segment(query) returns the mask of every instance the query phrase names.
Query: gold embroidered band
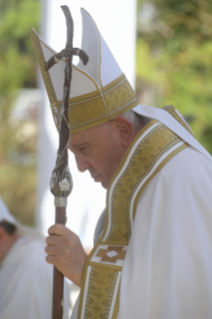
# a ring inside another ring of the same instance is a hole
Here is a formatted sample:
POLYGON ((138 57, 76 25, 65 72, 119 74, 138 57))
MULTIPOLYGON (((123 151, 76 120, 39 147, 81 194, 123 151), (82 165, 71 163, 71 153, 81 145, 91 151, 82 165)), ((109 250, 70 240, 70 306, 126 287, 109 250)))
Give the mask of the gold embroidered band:
POLYGON ((168 110, 167 110, 169 114, 173 116, 189 133, 194 137, 195 137, 193 132, 192 131, 190 127, 186 121, 182 116, 177 110, 174 106, 172 106, 168 107, 168 110))
POLYGON ((83 271, 83 286, 81 291, 81 295, 78 319, 98 318, 117 319, 119 304, 119 290, 122 270, 131 234, 132 225, 136 210, 137 204, 142 192, 148 183, 167 162, 171 158, 187 146, 184 142, 179 139, 176 135, 163 125, 156 121, 152 121, 145 127, 135 139, 132 144, 110 184, 107 195, 106 221, 103 232, 89 256, 83 271))
POLYGON ((94 126, 102 124, 129 110, 139 104, 130 85, 123 73, 119 78, 102 88, 102 92, 99 90, 93 93, 87 94, 76 98, 70 99, 69 121, 71 128, 72 133, 76 132, 80 130, 85 130, 94 126))

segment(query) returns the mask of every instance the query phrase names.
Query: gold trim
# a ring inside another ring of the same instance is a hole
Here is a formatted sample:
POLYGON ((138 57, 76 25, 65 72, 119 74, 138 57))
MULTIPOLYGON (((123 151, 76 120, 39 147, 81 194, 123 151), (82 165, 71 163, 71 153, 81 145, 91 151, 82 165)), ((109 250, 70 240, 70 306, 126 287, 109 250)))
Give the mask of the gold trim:
POLYGON ((46 72, 45 67, 45 62, 46 62, 42 48, 40 43, 40 39, 38 35, 34 29, 31 29, 31 34, 33 46, 38 59, 38 60, 42 75, 47 91, 49 97, 50 103, 58 104, 58 102, 54 88, 52 82, 49 72, 46 72))
MULTIPOLYGON (((104 267, 111 269, 118 270, 116 271, 121 271, 122 269, 122 267, 120 266, 110 264, 106 264, 105 262, 104 267)), ((90 261, 89 265, 91 266, 95 266, 98 264, 95 262, 90 261)), ((104 244, 108 245, 105 241, 104 244)), ((99 265, 101 266, 100 263, 99 265)))
MULTIPOLYGON (((69 121, 72 134, 73 133, 79 132, 107 122, 129 110, 139 104, 131 87, 124 74, 120 76, 112 82, 102 88, 101 84, 99 90, 97 83, 89 75, 73 65, 73 68, 80 72, 92 81, 95 85, 96 91, 78 97, 70 98, 69 117, 69 121)), ((57 129, 60 130, 60 124, 58 120, 60 117, 60 106, 62 101, 58 101, 49 71, 45 72, 45 62, 46 62, 42 47, 43 44, 52 54, 57 53, 42 41, 37 33, 32 28, 32 41, 36 53, 47 92, 50 102, 51 108, 57 129)))
MULTIPOLYGON (((116 177, 120 172, 130 153, 134 145, 139 138, 152 126, 158 122, 155 120, 151 120, 148 124, 143 127, 135 137, 129 147, 124 155, 124 156, 117 170, 113 176, 109 184, 108 189, 109 190, 111 187, 116 177)), ((109 191, 107 191, 107 196, 109 192, 109 191)), ((107 200, 108 202, 108 197, 107 200)))
POLYGON ((113 290, 116 283, 116 280, 118 275, 118 271, 115 271, 112 269, 107 268, 106 270, 101 267, 97 265, 96 268, 92 267, 90 275, 90 279, 94 282, 93 286, 88 287, 88 294, 93 296, 91 298, 86 300, 85 310, 89 305, 89 310, 86 310, 83 319, 90 318, 102 318, 101 314, 104 313, 104 318, 107 318, 109 314, 110 308, 112 302, 112 298, 108 298, 108 291, 109 291, 113 290), (97 290, 95 294, 92 293, 94 289, 97 290), (91 316, 89 315, 92 314, 91 316))
MULTIPOLYGON (((171 131, 162 124, 152 127, 157 121, 151 121, 136 137, 125 155, 110 184, 107 194, 107 205, 105 226, 103 232, 89 256, 86 262, 83 272, 83 283, 85 283, 86 275, 88 266, 92 267, 93 272, 96 268, 101 269, 101 276, 108 278, 109 269, 113 270, 114 274, 121 270, 122 266, 118 265, 108 264, 108 257, 105 261, 94 262, 96 256, 103 255, 99 253, 102 245, 116 246, 121 245, 127 247, 131 234, 130 211, 130 205, 133 194, 138 187, 140 188, 133 204, 132 213, 135 214, 138 200, 142 192, 148 183, 171 158, 186 147, 186 144, 180 145, 164 159, 152 174, 151 169, 161 157, 165 153, 178 143, 182 141, 171 131), (108 209, 109 203, 111 207, 110 216, 111 227, 108 236, 105 238, 108 226, 108 209), (148 173, 150 175, 144 185, 139 186, 148 173), (144 138, 143 135, 146 129, 153 127, 144 138), (138 143, 132 155, 131 152, 136 142, 138 143), (109 198, 110 189, 113 185, 113 192, 109 198), (127 166, 120 176, 123 165, 127 166), (113 184, 118 175, 119 177, 114 186, 113 184)), ((105 294, 105 290, 98 287, 94 277, 90 277, 86 292, 86 310, 84 319, 97 317, 98 318, 102 317, 107 318, 107 312, 111 304, 111 297, 116 298, 114 311, 112 318, 116 318, 118 313, 119 299, 119 292, 114 296, 114 287, 108 288, 108 300, 104 300, 104 308, 100 299, 100 306, 94 296, 105 294), (93 310, 98 308, 98 313, 93 310)), ((81 293, 79 318, 80 319, 82 303, 85 297, 85 286, 83 285, 81 293)))
POLYGON ((191 129, 187 123, 186 121, 181 118, 180 113, 179 115, 175 107, 173 106, 171 106, 171 107, 167 109, 167 112, 175 118, 175 120, 176 120, 192 135, 195 139, 195 137, 191 129))
MULTIPOLYGON (((101 92, 99 90, 79 96, 72 98, 69 99, 70 106, 77 105, 81 103, 85 103, 88 101, 89 101, 101 98, 101 92)), ((103 93, 107 95, 108 94, 120 86, 125 82, 128 80, 126 78, 123 73, 121 76, 120 76, 112 82, 107 85, 103 88, 103 93)), ((62 99, 57 102, 62 103, 62 99)), ((55 105, 54 102, 52 105, 51 103, 51 107, 55 105)))
MULTIPOLYGON (((57 109, 58 116, 60 119, 60 105, 57 99, 56 93, 53 85, 49 71, 45 71, 45 65, 46 61, 44 55, 41 45, 40 37, 39 36, 34 29, 31 29, 31 36, 33 45, 39 64, 46 89, 49 98, 50 104, 54 104, 55 105, 57 109)), ((55 119, 54 114, 54 110, 51 109, 53 114, 54 121, 58 131, 60 130, 60 122, 55 119)))
MULTIPOLYGON (((98 91, 98 86, 96 82, 92 77, 82 70, 74 65, 75 64, 72 64, 72 68, 73 68, 81 73, 87 77, 92 81, 98 91)), ((53 55, 57 53, 56 51, 51 48, 39 37, 40 42, 51 52, 53 53, 53 55)), ((64 58, 60 61, 64 61, 62 62, 66 63, 66 60, 64 58)))
MULTIPOLYGON (((135 190, 141 182, 151 171, 153 167, 161 156, 180 141, 178 137, 174 133, 167 129, 164 125, 160 124, 154 128, 145 136, 137 147, 132 156, 128 165, 131 169, 127 168, 116 183, 116 190, 115 188, 111 199, 112 205, 111 211, 113 211, 117 213, 112 216, 110 232, 107 237, 106 241, 124 245, 127 245, 131 235, 130 222, 128 211, 129 207, 128 206, 129 196, 132 197, 135 190)), ((108 199, 108 205, 109 203, 109 197, 108 199)))
MULTIPOLYGON (((143 134, 143 133, 156 123, 158 122, 156 120, 152 120, 143 128, 133 140, 130 146, 124 156, 118 168, 110 182, 108 186, 107 196, 106 201, 108 207, 109 203, 109 197, 108 199, 109 190, 114 182, 115 179, 117 175, 119 175, 120 172, 130 153, 135 143, 143 134)), ((108 225, 108 214, 106 210, 105 219, 105 226, 103 230, 102 235, 97 242, 96 245, 101 242, 101 238, 104 238, 105 236, 108 225)), ((107 244, 108 244, 108 242, 104 243, 107 244)))
POLYGON ((129 110, 138 105, 138 102, 131 87, 129 83, 123 74, 122 75, 109 84, 103 88, 103 94, 108 108, 108 112, 105 112, 105 106, 100 91, 95 92, 71 99, 70 98, 69 121, 71 128, 71 132, 74 133, 102 124, 129 110))
POLYGON ((112 319, 116 319, 118 315, 119 310, 119 306, 120 294, 120 284, 118 290, 118 291, 115 303, 114 311, 112 319))
POLYGON ((164 160, 158 167, 155 171, 150 177, 144 184, 142 187, 139 191, 137 195, 135 200, 135 204, 133 210, 133 219, 135 218, 136 210, 137 205, 141 194, 147 185, 152 179, 165 165, 168 161, 178 153, 187 147, 188 147, 188 144, 183 144, 182 146, 178 148, 168 156, 164 159, 164 160))

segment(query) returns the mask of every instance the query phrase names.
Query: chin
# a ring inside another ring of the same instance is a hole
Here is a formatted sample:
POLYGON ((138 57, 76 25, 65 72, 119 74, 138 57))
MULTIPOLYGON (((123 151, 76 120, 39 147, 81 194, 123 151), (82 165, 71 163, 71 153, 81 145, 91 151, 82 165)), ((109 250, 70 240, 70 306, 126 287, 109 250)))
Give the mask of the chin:
POLYGON ((108 185, 109 183, 105 181, 102 181, 101 184, 103 188, 108 189, 108 185))

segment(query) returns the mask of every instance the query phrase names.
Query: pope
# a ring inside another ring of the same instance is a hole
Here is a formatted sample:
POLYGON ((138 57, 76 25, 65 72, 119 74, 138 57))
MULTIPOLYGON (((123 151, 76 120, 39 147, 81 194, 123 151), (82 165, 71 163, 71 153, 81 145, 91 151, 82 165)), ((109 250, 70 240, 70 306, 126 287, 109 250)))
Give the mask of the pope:
MULTIPOLYGON (((83 172, 88 170, 95 182, 100 182, 107 191, 106 207, 99 220, 96 228, 94 248, 89 255, 86 254, 78 236, 65 226, 57 224, 51 227, 46 242, 47 262, 54 265, 68 278, 81 287, 80 296, 73 311, 72 318, 112 318, 127 319, 131 318, 172 319, 178 318, 207 319, 212 317, 212 273, 211 269, 212 251, 212 209, 210 201, 212 193, 212 157, 196 140, 187 123, 174 107, 170 106, 160 110, 139 104, 129 83, 114 58, 91 16, 82 8, 83 31, 82 48, 89 56, 88 64, 73 65, 72 84, 69 109, 69 120, 71 135, 69 146, 75 157, 79 171, 83 172)), ((61 125, 60 108, 63 92, 63 74, 65 63, 61 60, 52 70, 46 71, 45 64, 54 52, 39 36, 33 29, 32 39, 48 94, 55 123, 59 131, 61 125)))

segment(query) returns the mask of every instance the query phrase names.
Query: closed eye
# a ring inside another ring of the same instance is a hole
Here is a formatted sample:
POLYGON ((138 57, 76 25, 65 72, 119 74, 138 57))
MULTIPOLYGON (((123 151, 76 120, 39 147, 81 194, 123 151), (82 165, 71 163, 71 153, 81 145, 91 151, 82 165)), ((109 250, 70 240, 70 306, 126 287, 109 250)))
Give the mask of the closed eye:
POLYGON ((82 146, 79 146, 77 149, 79 152, 85 155, 89 155, 91 151, 91 150, 90 146, 86 145, 82 146))

